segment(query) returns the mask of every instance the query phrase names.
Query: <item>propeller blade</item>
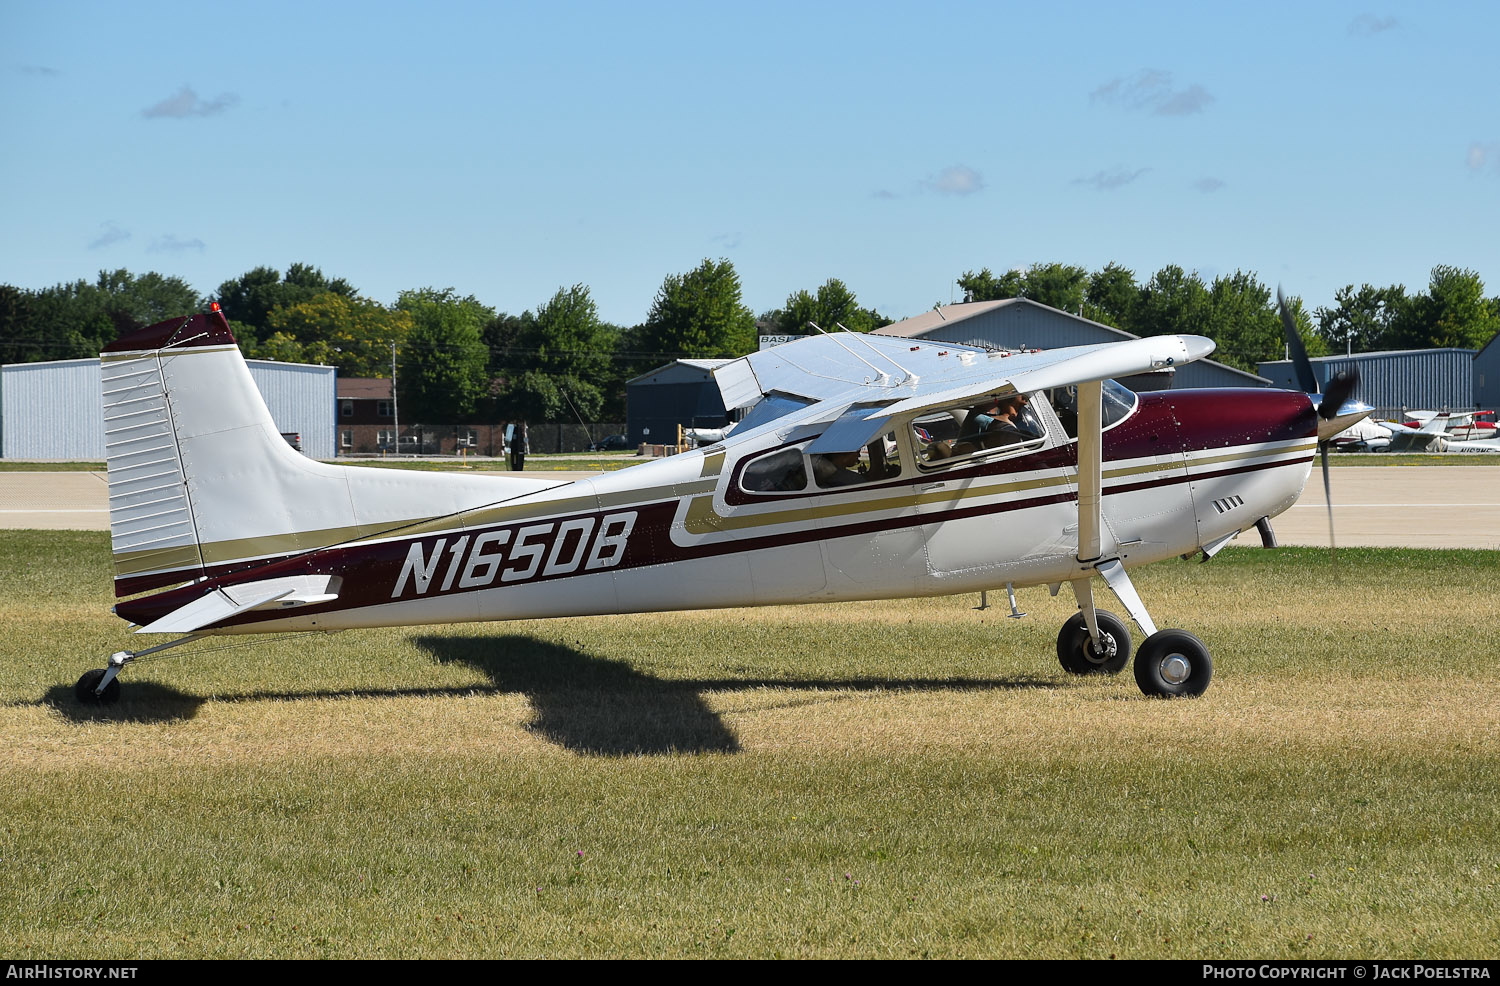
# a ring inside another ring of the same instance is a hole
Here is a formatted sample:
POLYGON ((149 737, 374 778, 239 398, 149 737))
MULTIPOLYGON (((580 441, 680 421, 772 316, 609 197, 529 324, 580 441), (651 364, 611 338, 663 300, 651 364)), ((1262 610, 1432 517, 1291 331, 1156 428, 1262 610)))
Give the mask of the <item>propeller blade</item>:
POLYGON ((1289 356, 1294 365, 1300 389, 1309 394, 1314 394, 1320 391, 1303 343, 1286 300, 1278 286, 1278 306, 1289 356))
POLYGON ((1327 441, 1319 444, 1326 507, 1328 512, 1330 536, 1330 550, 1334 579, 1338 579, 1337 556, 1334 532, 1333 509, 1331 499, 1330 472, 1329 467, 1329 449, 1327 441))
POLYGON ((1336 374, 1330 382, 1319 408, 1319 415, 1325 419, 1331 419, 1337 415, 1340 409, 1353 395, 1358 388, 1359 376, 1357 370, 1352 367, 1336 374))

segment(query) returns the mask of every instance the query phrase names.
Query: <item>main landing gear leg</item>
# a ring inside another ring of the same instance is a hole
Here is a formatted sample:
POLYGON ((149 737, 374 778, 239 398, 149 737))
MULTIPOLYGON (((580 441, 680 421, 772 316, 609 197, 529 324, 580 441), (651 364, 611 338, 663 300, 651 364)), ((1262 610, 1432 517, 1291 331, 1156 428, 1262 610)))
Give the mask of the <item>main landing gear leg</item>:
POLYGON ((1074 674, 1116 674, 1128 664, 1131 650, 1131 641, 1128 628, 1116 615, 1094 607, 1091 580, 1080 579, 1070 582, 1081 609, 1065 623, 1059 633, 1057 647, 1059 661, 1065 670, 1074 674))
MULTIPOLYGON (((1149 635, 1137 651, 1134 665, 1136 680, 1143 693, 1151 697, 1192 697, 1202 694, 1208 687, 1212 674, 1212 660, 1205 645, 1191 633, 1176 629, 1158 630, 1135 590, 1122 563, 1115 558, 1095 566, 1129 615, 1149 635)), ((1108 648, 1113 632, 1105 628, 1110 620, 1118 623, 1123 635, 1128 658, 1129 636, 1124 624, 1111 614, 1094 608, 1090 580, 1081 579, 1071 582, 1081 610, 1066 623, 1059 638, 1059 655, 1065 668, 1075 670, 1064 657, 1064 636, 1071 632, 1075 640, 1085 624, 1088 629, 1083 650, 1097 654, 1108 648)), ((1107 670, 1104 660, 1094 660, 1096 670, 1107 670)), ((1120 660, 1110 673, 1122 669, 1126 661, 1120 660)), ((1069 648, 1076 654, 1079 648, 1069 648)))
POLYGON ((87 671, 75 685, 75 698, 81 705, 112 705, 118 701, 121 689, 117 678, 124 665, 138 658, 199 639, 204 634, 191 634, 185 637, 138 651, 120 651, 110 655, 107 668, 87 671))

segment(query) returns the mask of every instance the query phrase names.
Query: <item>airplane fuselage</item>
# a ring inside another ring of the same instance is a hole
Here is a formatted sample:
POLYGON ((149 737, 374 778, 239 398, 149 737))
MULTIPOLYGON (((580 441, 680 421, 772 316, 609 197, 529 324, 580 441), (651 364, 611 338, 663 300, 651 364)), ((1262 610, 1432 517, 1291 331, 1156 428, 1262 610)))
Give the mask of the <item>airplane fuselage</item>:
MULTIPOLYGON (((949 463, 923 462, 907 429, 895 438, 903 468, 898 476, 857 486, 770 492, 751 490, 745 466, 794 443, 774 427, 754 429, 725 443, 325 548, 206 569, 204 581, 118 604, 117 615, 144 625, 219 587, 316 577, 331 581, 330 601, 283 611, 272 608, 239 613, 213 629, 227 633, 316 630, 920 596, 1064 582, 1086 576, 1096 559, 1078 559, 1077 443, 1049 413, 1046 440, 1024 451, 949 463)), ((1317 425, 1309 398, 1295 391, 1219 390, 1150 393, 1103 434, 1102 556, 1133 566, 1195 551, 1287 509, 1301 495, 1316 448, 1317 425)))

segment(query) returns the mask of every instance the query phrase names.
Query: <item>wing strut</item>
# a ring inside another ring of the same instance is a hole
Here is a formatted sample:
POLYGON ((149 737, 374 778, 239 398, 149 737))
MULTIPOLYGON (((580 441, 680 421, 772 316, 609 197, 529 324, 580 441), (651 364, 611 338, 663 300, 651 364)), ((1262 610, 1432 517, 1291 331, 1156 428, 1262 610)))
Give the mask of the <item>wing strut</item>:
MULTIPOLYGON (((1078 561, 1085 571, 1092 569, 1102 576, 1129 615, 1148 636, 1156 633, 1156 627, 1129 578, 1124 565, 1118 558, 1104 559, 1104 526, 1102 516, 1102 381, 1079 383, 1077 392, 1078 406, 1077 486, 1078 496, 1078 561)), ((1103 647, 1098 626, 1090 576, 1086 575, 1070 582, 1096 650, 1103 647)))

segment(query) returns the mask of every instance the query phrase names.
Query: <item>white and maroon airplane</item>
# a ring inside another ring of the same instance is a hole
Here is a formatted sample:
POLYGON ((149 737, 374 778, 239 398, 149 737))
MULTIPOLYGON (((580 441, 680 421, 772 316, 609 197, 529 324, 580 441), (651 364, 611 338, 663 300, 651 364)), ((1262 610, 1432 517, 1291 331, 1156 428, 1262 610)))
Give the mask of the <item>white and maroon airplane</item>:
POLYGON ((1298 500, 1319 443, 1351 423, 1333 400, 1318 413, 1306 393, 1272 390, 1132 392, 1108 379, 1197 360, 1214 350, 1205 337, 1167 336, 1067 349, 1010 353, 847 333, 816 336, 749 355, 715 371, 726 407, 750 409, 731 435, 715 445, 594 478, 570 481, 377 470, 313 462, 287 447, 255 386, 220 311, 162 322, 115 341, 101 354, 117 614, 146 634, 179 635, 156 647, 113 654, 106 668, 85 673, 74 690, 82 702, 116 701, 120 669, 135 657, 209 636, 940 595, 1026 585, 1071 586, 1080 608, 1058 634, 1058 657, 1067 671, 1117 673, 1129 662, 1132 639, 1123 620, 1094 606, 1094 578, 1101 577, 1147 637, 1136 652, 1135 678, 1147 696, 1201 695, 1212 676, 1208 648, 1185 630, 1157 629, 1126 574, 1131 567, 1200 551, 1206 559, 1250 526, 1271 539, 1269 520, 1298 500))

